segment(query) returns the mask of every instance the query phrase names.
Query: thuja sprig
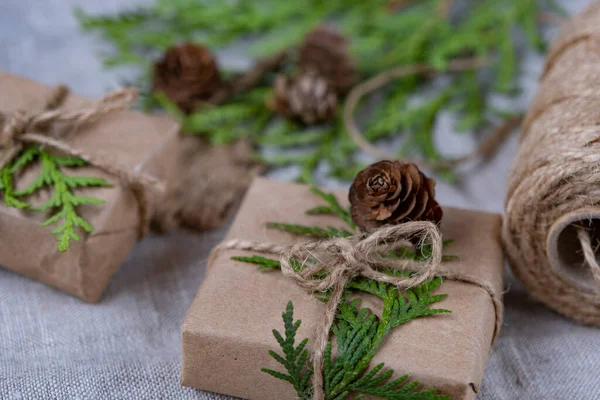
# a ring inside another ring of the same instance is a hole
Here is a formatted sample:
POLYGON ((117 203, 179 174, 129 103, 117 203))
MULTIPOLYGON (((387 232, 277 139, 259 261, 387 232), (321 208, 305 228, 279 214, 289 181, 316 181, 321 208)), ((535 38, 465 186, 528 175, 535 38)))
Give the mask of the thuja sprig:
MULTIPOLYGON (((409 381, 408 376, 404 375, 392 380, 394 372, 382 363, 370 368, 371 362, 386 338, 393 329, 415 319, 450 312, 449 310, 431 308, 431 305, 443 300, 448 295, 432 293, 442 284, 442 278, 436 277, 422 284, 402 292, 394 285, 359 277, 347 283, 344 293, 344 299, 336 312, 336 321, 332 329, 334 339, 330 340, 325 349, 323 370, 325 398, 331 400, 357 399, 367 395, 392 400, 445 400, 450 398, 433 389, 419 390, 419 381, 409 381), (376 296, 383 302, 382 316, 377 316, 369 308, 359 308, 360 299, 349 300, 349 296, 363 292, 376 296), (337 347, 337 356, 333 356, 334 342, 337 347)), ((313 372, 308 362, 307 338, 296 347, 295 340, 301 321, 293 321, 293 305, 289 301, 283 316, 285 331, 285 338, 275 329, 273 333, 283 353, 268 351, 270 355, 285 368, 285 372, 262 368, 265 373, 292 384, 299 399, 312 399, 311 379, 313 372)), ((312 208, 306 212, 313 215, 335 215, 351 227, 356 228, 348 211, 339 204, 334 195, 313 187, 311 191, 324 200, 327 204, 312 208)), ((270 227, 301 235, 309 235, 324 238, 347 237, 352 233, 342 228, 324 228, 276 223, 268 223, 270 227)), ((432 256, 431 246, 424 244, 415 251, 405 249, 389 254, 381 254, 382 257, 407 258, 423 262, 432 256)), ((261 256, 235 256, 233 260, 255 264, 259 270, 281 269, 281 261, 261 256)), ((317 261, 309 259, 301 261, 290 259, 292 267, 299 272, 308 263, 317 261)), ((410 276, 409 272, 387 269, 388 274, 395 276, 410 276)), ((319 301, 328 302, 330 293, 326 292, 316 297, 319 301)), ((324 278, 328 272, 323 272, 316 279, 324 278)), ((444 242, 444 246, 451 244, 449 240, 444 242)))
POLYGON ((344 237, 348 237, 352 236, 352 233, 345 229, 341 228, 330 227, 324 228, 307 226, 296 224, 279 223, 275 222, 270 222, 265 225, 270 228, 276 228, 298 236, 311 236, 321 238, 344 237))
POLYGON ((270 88, 262 86, 251 89, 246 93, 233 97, 231 101, 218 106, 207 104, 201 107, 191 114, 187 115, 180 111, 177 106, 162 93, 156 93, 151 96, 161 106, 180 121, 182 126, 181 131, 183 135, 201 135, 207 138, 210 143, 216 145, 227 144, 239 139, 251 139, 260 140, 260 134, 271 120, 271 112, 264 106, 264 99, 270 88))
POLYGON ((384 363, 379 364, 368 372, 369 365, 391 330, 414 319, 449 312, 445 309, 431 309, 431 305, 444 299, 447 295, 430 295, 441 285, 441 278, 435 278, 417 287, 402 292, 392 285, 361 278, 350 283, 347 289, 373 294, 383 301, 383 310, 380 319, 367 308, 359 309, 360 299, 356 299, 342 303, 336 315, 337 322, 332 329, 337 342, 338 356, 334 360, 331 354, 332 342, 329 342, 325 357, 324 369, 325 389, 330 398, 357 393, 391 399, 399 398, 440 399, 449 397, 437 395, 437 390, 433 389, 415 393, 409 393, 420 384, 416 381, 406 384, 407 375, 390 382, 393 370, 384 370, 384 363), (354 368, 347 368, 350 364, 354 368))
POLYGON ((87 196, 82 196, 75 194, 75 189, 87 187, 107 187, 112 185, 102 178, 78 176, 71 176, 64 173, 63 168, 74 168, 86 166, 86 162, 79 157, 60 156, 44 150, 37 146, 30 146, 25 149, 14 161, 6 165, 0 172, 2 183, 0 188, 4 193, 5 204, 8 206, 40 212, 52 211, 52 215, 41 226, 59 225, 51 231, 55 235, 58 242, 58 250, 64 252, 69 249, 72 240, 81 240, 77 232, 78 228, 90 234, 94 228, 88 221, 78 214, 78 207, 82 205, 96 205, 103 204, 104 200, 87 196), (40 162, 40 173, 26 188, 16 191, 12 184, 13 177, 36 162, 40 162), (50 199, 40 206, 33 206, 26 202, 18 199, 27 197, 45 188, 50 189, 50 199))
POLYGON ((314 208, 307 210, 306 214, 312 215, 325 214, 329 214, 336 215, 352 229, 356 229, 356 225, 352 219, 350 211, 342 207, 341 206, 334 195, 331 193, 326 193, 321 190, 317 187, 311 187, 311 192, 312 192, 324 200, 327 204, 327 206, 318 206, 314 208))
POLYGON ((308 359, 308 350, 305 348, 308 343, 308 339, 303 339, 297 347, 295 343, 296 334, 301 324, 301 320, 293 321, 293 305, 291 301, 287 303, 286 310, 282 315, 284 325, 285 339, 277 329, 273 329, 273 334, 282 349, 283 356, 270 349, 269 354, 286 369, 287 373, 282 373, 271 369, 263 368, 260 370, 274 377, 291 383, 296 391, 299 399, 306 400, 311 400, 311 394, 310 379, 312 376, 312 371, 307 363, 308 359))
POLYGON ((352 231, 344 228, 329 227, 325 228, 314 226, 309 226, 297 224, 292 224, 276 222, 267 222, 266 227, 280 229, 292 234, 302 236, 310 236, 322 238, 349 237, 353 235, 353 230, 356 230, 356 225, 352 220, 349 210, 341 206, 334 195, 330 193, 326 193, 316 187, 311 187, 311 191, 325 201, 326 205, 317 206, 304 212, 309 215, 335 215, 349 227, 352 231))
MULTIPOLYGON (((440 394, 436 389, 418 390, 419 381, 408 381, 408 376, 404 375, 392 380, 393 370, 385 368, 384 362, 368 369, 372 360, 386 337, 392 329, 417 318, 450 312, 444 309, 431 309, 430 305, 443 299, 445 295, 432 296, 431 292, 439 287, 442 278, 436 278, 402 294, 396 288, 386 284, 375 284, 357 281, 353 288, 376 295, 383 300, 385 306, 380 319, 367 308, 359 309, 360 299, 342 302, 336 314, 336 322, 333 328, 337 350, 337 357, 333 356, 334 341, 329 341, 326 347, 324 357, 324 383, 325 399, 332 400, 355 399, 367 395, 386 399, 445 400, 450 398, 440 394)), ((275 329, 273 333, 284 355, 269 350, 269 354, 286 369, 287 374, 271 369, 262 369, 262 371, 274 377, 291 383, 300 399, 311 399, 312 388, 310 382, 313 372, 307 363, 308 355, 307 349, 308 339, 304 339, 297 347, 294 341, 302 321, 293 321, 293 303, 289 302, 282 316, 285 329, 285 338, 275 329)))
POLYGON ((0 190, 4 192, 4 202, 6 206, 21 209, 29 208, 29 204, 19 200, 15 194, 15 190, 13 186, 11 169, 5 166, 0 172, 0 190))
MULTIPOLYGON (((322 21, 334 21, 351 40, 353 56, 363 80, 389 68, 418 64, 431 66, 435 73, 422 76, 412 75, 387 85, 372 96, 378 106, 360 111, 365 116, 364 135, 367 140, 374 141, 396 138, 401 133, 406 139, 399 153, 422 156, 428 162, 444 158, 433 140, 436 122, 441 114, 450 111, 457 116, 456 129, 460 131, 478 131, 501 118, 489 101, 492 97, 516 95, 519 88, 519 53, 527 49, 538 52, 543 50, 544 41, 540 33, 540 11, 561 12, 553 0, 471 0, 447 14, 438 12, 448 0, 426 0, 402 3, 407 7, 396 7, 394 0, 377 0, 366 2, 358 0, 338 1, 299 0, 292 2, 269 0, 258 2, 243 0, 208 2, 184 0, 157 0, 151 7, 123 12, 112 16, 92 16, 78 10, 77 15, 83 28, 99 34, 113 45, 114 51, 104 54, 104 62, 110 66, 140 66, 144 86, 150 88, 150 62, 167 48, 183 41, 195 41, 216 50, 249 38, 256 39, 249 52, 256 55, 266 55, 297 46, 303 36, 322 21), (490 61, 472 70, 445 73, 451 61, 466 55, 490 61), (517 38, 520 32, 527 39, 524 47, 517 38)), ((304 146, 302 153, 270 156, 263 152, 261 160, 273 166, 294 164, 300 167, 298 180, 314 184, 315 169, 324 165, 331 176, 350 181, 362 166, 357 156, 357 145, 347 136, 340 112, 332 123, 316 128, 308 128, 272 117, 262 101, 272 82, 267 78, 260 86, 219 106, 202 108, 182 121, 188 132, 207 136, 214 143, 225 143, 248 137, 264 147, 273 146, 280 150, 290 146, 304 146)), ((452 174, 446 170, 445 176, 452 178, 452 174)), ((518 114, 522 110, 509 110, 518 114)))

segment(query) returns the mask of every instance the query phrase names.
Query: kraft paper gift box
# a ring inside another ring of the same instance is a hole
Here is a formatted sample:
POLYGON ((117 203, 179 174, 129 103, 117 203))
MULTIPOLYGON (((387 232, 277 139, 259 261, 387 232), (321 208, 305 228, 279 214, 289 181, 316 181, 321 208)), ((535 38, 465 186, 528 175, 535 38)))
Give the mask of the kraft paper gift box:
MULTIPOLYGON (((7 207, 4 202, 0 202, 0 265, 7 269, 40 281, 89 302, 98 301, 113 275, 125 259, 138 238, 140 225, 139 204, 131 189, 109 174, 91 165, 68 171, 68 174, 103 178, 111 183, 113 187, 96 187, 77 189, 78 194, 103 199, 105 204, 80 206, 80 213, 95 229, 90 235, 81 234, 81 240, 71 242, 71 247, 65 252, 59 252, 51 227, 42 227, 40 223, 49 218, 47 214, 7 207)), ((71 146, 99 158, 107 157, 127 171, 145 174, 164 181, 175 174, 178 140, 178 125, 170 119, 150 116, 134 111, 119 111, 100 117, 92 123, 86 123, 67 135, 64 140, 71 146)), ((0 72, 0 112, 7 115, 18 110, 41 109, 55 88, 0 72)), ((26 170, 14 183, 17 189, 26 187, 39 174, 39 163, 26 170)), ((89 100, 70 93, 63 104, 64 109, 74 109, 91 104, 89 100)), ((30 200, 34 204, 40 204, 49 199, 49 192, 45 192, 30 200)))
MULTIPOLYGON (((206 277, 187 314, 183 326, 183 352, 182 385, 250 399, 271 400, 293 399, 298 397, 291 385, 261 372, 261 368, 283 369, 268 353, 269 349, 280 352, 279 346, 272 334, 272 329, 283 330, 282 314, 288 301, 294 303, 294 319, 303 320, 296 337, 298 341, 309 337, 308 347, 315 342, 315 332, 324 317, 324 305, 277 271, 258 271, 254 265, 231 260, 232 256, 261 254, 229 250, 217 252, 207 267, 206 277)), ((451 310, 451 314, 442 314, 414 320, 393 330, 379 350, 371 366, 384 362, 387 368, 393 369, 395 378, 408 373, 410 379, 420 381, 423 388, 435 388, 454 399, 474 399, 479 388, 486 362, 502 311, 501 303, 494 303, 491 298, 501 299, 504 261, 499 239, 501 220, 500 215, 450 208, 446 208, 441 228, 444 238, 454 240, 444 252, 459 258, 442 264, 448 270, 469 275, 488 285, 490 292, 475 284, 446 279, 436 293, 447 294, 447 298, 434 306, 451 310)), ((241 239, 286 245, 309 239, 266 228, 264 223, 273 221, 314 226, 343 226, 337 217, 306 215, 305 210, 323 204, 306 186, 258 179, 253 183, 225 240, 241 239)), ((376 301, 360 294, 364 306, 376 307, 376 301)), ((337 197, 343 205, 347 204, 347 192, 338 192, 337 197)))

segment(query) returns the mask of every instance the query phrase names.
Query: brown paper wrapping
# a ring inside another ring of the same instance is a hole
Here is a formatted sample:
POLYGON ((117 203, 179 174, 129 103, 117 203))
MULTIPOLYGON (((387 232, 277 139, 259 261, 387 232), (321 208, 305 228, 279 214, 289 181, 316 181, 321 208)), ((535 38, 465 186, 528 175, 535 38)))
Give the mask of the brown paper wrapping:
MULTIPOLYGON (((324 306, 277 271, 257 271, 254 266, 230 260, 231 255, 252 255, 236 251, 219 253, 207 270, 207 276, 186 316, 183 326, 183 352, 182 385, 251 399, 270 400, 295 399, 295 393, 290 385, 262 373, 259 368, 279 369, 279 365, 267 354, 268 350, 279 350, 278 345, 271 332, 273 328, 282 329, 281 315, 289 299, 293 302, 295 319, 303 320, 297 338, 309 337, 309 346, 315 341, 314 332, 322 322, 324 306)), ((446 280, 438 292, 450 295, 436 306, 453 310, 450 314, 416 320, 398 328, 388 337, 372 364, 383 362, 395 371, 395 376, 409 374, 410 378, 421 381, 424 387, 435 387, 456 399, 473 399, 478 390, 494 333, 495 310, 489 293, 476 285, 446 280)), ((304 211, 322 203, 306 186, 258 179, 251 186, 227 237, 283 244, 290 244, 303 239, 275 230, 265 228, 265 222, 271 221, 326 226, 342 226, 337 217, 305 215, 304 211)), ((446 263, 449 269, 469 274, 489 283, 499 297, 502 292, 503 256, 499 241, 501 218, 497 215, 456 209, 446 209, 442 229, 445 239, 453 239, 454 243, 447 248, 446 253, 458 256, 461 260, 446 263)), ((346 205, 346 193, 338 193, 339 200, 346 205)), ((363 305, 372 305, 371 299, 363 297, 363 305)))
MULTIPOLYGON (((72 174, 101 177, 112 183, 113 187, 78 189, 78 193, 102 199, 107 203, 97 206, 80 206, 80 213, 94 226, 94 232, 89 235, 81 234, 81 241, 72 241, 70 249, 64 253, 57 251, 57 243, 49 228, 40 225, 48 216, 41 213, 23 211, 0 204, 0 265, 8 269, 45 283, 89 302, 97 302, 113 275, 124 260, 137 239, 140 218, 137 201, 130 189, 121 185, 115 178, 91 166, 72 170, 72 174)), ((105 157, 126 169, 164 179, 174 175, 177 146, 178 125, 170 119, 147 116, 139 112, 123 111, 101 117, 97 120, 61 137, 72 146, 96 157, 105 157)), ((20 109, 39 110, 52 91, 52 87, 0 72, 0 112, 9 113, 20 109)), ((33 180, 40 170, 33 166, 15 181, 17 188, 24 187, 33 180)), ((78 107, 89 104, 88 100, 70 93, 63 107, 78 107)), ((41 203, 48 198, 48 193, 42 193, 31 199, 32 203, 41 203)))

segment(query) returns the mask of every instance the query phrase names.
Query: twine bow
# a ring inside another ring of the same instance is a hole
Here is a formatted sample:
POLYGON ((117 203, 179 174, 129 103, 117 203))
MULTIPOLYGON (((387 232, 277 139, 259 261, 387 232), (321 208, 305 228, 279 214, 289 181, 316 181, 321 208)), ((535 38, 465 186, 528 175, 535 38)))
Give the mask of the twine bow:
POLYGON ((19 110, 9 114, 0 114, 0 144, 5 153, 0 161, 0 169, 12 161, 20 152, 26 143, 32 143, 50 147, 74 157, 78 157, 118 178, 122 182, 131 188, 140 206, 140 235, 143 235, 147 225, 149 206, 148 190, 155 193, 164 191, 162 185, 154 178, 117 165, 115 161, 105 156, 97 157, 82 150, 73 147, 52 132, 58 131, 51 129, 54 124, 65 124, 71 127, 74 134, 81 125, 92 122, 101 117, 114 112, 124 110, 134 104, 137 99, 137 91, 133 89, 121 89, 110 93, 94 104, 76 109, 66 109, 60 107, 68 95, 70 89, 61 85, 55 89, 41 111, 27 110, 19 110))
POLYGON ((241 240, 232 240, 217 246, 216 251, 236 249, 280 255, 281 272, 299 286, 311 292, 325 292, 331 290, 331 295, 326 306, 325 319, 317 332, 317 345, 313 353, 313 400, 324 400, 323 379, 323 357, 338 306, 342 300, 345 286, 352 279, 360 276, 380 282, 392 284, 403 290, 423 283, 441 272, 443 242, 439 228, 431 222, 423 221, 416 221, 402 224, 383 227, 368 234, 349 237, 301 243, 285 247, 273 244, 241 240), (382 256, 398 249, 414 247, 415 243, 431 246, 431 255, 424 262, 403 258, 390 258, 382 256), (393 276, 384 272, 385 268, 414 272, 412 276, 393 276))

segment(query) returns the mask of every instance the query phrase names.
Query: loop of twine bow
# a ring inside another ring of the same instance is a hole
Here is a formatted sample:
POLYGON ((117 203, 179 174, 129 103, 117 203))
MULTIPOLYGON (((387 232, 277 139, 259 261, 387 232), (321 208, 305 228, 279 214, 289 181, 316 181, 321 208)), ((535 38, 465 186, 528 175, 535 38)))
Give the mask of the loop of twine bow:
POLYGON ((0 114, 0 145, 4 150, 4 154, 0 162, 0 169, 7 165, 20 153, 25 143, 32 143, 50 147, 71 156, 81 158, 90 164, 109 173, 131 188, 139 204, 140 222, 140 236, 143 235, 148 224, 150 201, 147 191, 159 193, 164 190, 161 183, 153 177, 126 169, 118 165, 107 157, 97 157, 82 150, 73 147, 59 137, 52 135, 52 124, 67 124, 72 127, 72 132, 76 132, 81 125, 92 122, 101 117, 114 112, 127 109, 134 104, 138 95, 137 90, 129 88, 121 89, 108 94, 94 104, 76 109, 66 109, 61 107, 69 92, 68 88, 61 85, 55 89, 41 111, 25 110, 19 110, 9 114, 0 114))
POLYGON ((219 245, 213 253, 212 259, 222 250, 236 250, 253 251, 280 255, 281 272, 301 287, 311 292, 332 292, 326 306, 325 318, 317 332, 316 347, 312 352, 313 370, 313 400, 324 400, 323 379, 323 357, 337 309, 342 300, 346 283, 359 276, 394 285, 403 290, 419 285, 439 274, 445 274, 441 269, 443 244, 440 230, 435 224, 425 221, 416 221, 397 225, 385 226, 373 232, 348 238, 339 238, 301 243, 285 247, 273 244, 242 240, 230 240, 219 245), (424 262, 403 258, 389 258, 383 256, 395 250, 414 247, 416 242, 419 247, 426 245, 431 246, 431 254, 424 262), (413 272, 412 276, 394 276, 384 272, 388 269, 413 272))

